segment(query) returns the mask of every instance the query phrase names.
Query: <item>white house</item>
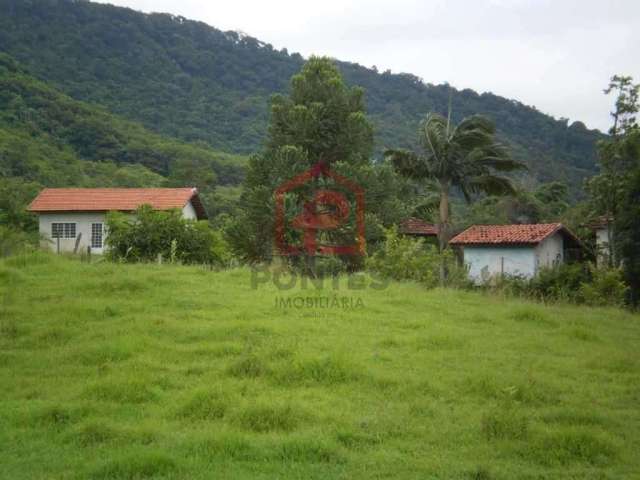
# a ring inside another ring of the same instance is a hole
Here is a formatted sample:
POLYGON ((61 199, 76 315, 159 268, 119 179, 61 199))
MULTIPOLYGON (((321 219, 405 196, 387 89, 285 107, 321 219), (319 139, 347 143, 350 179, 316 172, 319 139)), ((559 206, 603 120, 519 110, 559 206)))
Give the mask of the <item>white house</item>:
POLYGON ((596 246, 596 261, 598 266, 605 266, 609 265, 611 250, 610 245, 612 244, 613 236, 613 218, 604 216, 598 218, 593 222, 589 224, 589 225, 595 234, 596 246))
POLYGON ((469 277, 477 284, 484 283, 498 276, 504 275, 531 278, 543 267, 551 267, 565 261, 569 251, 579 251, 581 244, 577 237, 559 222, 550 224, 504 225, 474 225, 453 238, 449 244, 463 248, 464 262, 469 267, 469 277))
POLYGON ((157 210, 181 209, 184 219, 207 219, 206 213, 195 188, 48 188, 41 191, 29 206, 29 210, 39 215, 39 231, 43 240, 43 246, 59 252, 76 252, 87 251, 89 246, 92 253, 103 253, 105 237, 105 218, 108 211, 132 212, 142 205, 148 205, 157 210))

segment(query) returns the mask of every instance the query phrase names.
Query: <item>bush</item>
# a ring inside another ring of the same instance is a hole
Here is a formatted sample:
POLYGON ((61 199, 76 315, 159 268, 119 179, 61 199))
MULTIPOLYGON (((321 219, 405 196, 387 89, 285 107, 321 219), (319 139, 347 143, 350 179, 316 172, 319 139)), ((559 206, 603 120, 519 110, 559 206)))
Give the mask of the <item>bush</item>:
POLYGON ((32 250, 34 249, 37 243, 37 234, 25 232, 4 226, 0 224, 0 257, 5 257, 32 250))
POLYGON ((496 283, 491 287, 493 291, 498 291, 506 295, 527 298, 542 301, 565 301, 579 304, 584 303, 593 306, 623 306, 629 289, 625 283, 622 270, 614 268, 596 268, 594 265, 574 264, 564 264, 551 268, 541 269, 537 275, 530 279, 519 277, 505 277, 497 279, 496 283))
POLYGON ((623 306, 628 292, 629 288, 624 281, 624 275, 622 269, 614 268, 596 268, 591 266, 591 283, 582 283, 580 286, 580 293, 586 304, 591 305, 614 306, 623 306))
POLYGON ((137 209, 133 218, 118 212, 110 212, 107 217, 107 255, 111 260, 132 262, 143 261, 155 261, 159 255, 170 262, 226 265, 230 259, 229 249, 219 233, 210 228, 207 222, 199 222, 183 219, 179 210, 157 211, 148 206, 143 206, 137 209))
POLYGON ((378 250, 375 254, 367 259, 367 268, 380 274, 384 277, 396 280, 410 280, 422 283, 431 288, 438 286, 440 281, 440 265, 443 260, 448 273, 447 280, 447 286, 467 285, 467 272, 463 267, 459 266, 452 251, 448 250, 440 254, 435 246, 426 244, 423 239, 417 239, 399 235, 396 228, 387 230, 382 248, 378 250))
POLYGON ((589 269, 582 264, 576 263, 572 264, 562 264, 553 268, 544 268, 534 277, 530 281, 529 289, 532 297, 544 300, 581 302, 580 287, 584 282, 588 282, 590 276, 589 269))

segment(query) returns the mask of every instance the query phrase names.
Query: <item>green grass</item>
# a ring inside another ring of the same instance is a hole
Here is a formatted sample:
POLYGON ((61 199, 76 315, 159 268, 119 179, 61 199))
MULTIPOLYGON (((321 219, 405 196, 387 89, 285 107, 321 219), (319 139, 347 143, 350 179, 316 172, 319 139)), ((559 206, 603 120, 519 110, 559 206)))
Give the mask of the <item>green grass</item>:
POLYGON ((41 253, 0 261, 0 479, 99 479, 324 478, 543 479, 632 479, 640 470, 640 317, 621 310, 538 304, 450 290, 425 290, 416 284, 391 284, 387 290, 340 290, 336 294, 362 298, 363 308, 277 307, 276 296, 333 296, 329 283, 325 291, 278 290, 270 283, 251 290, 250 271, 240 269, 216 273, 195 267, 144 265, 87 264, 41 253))

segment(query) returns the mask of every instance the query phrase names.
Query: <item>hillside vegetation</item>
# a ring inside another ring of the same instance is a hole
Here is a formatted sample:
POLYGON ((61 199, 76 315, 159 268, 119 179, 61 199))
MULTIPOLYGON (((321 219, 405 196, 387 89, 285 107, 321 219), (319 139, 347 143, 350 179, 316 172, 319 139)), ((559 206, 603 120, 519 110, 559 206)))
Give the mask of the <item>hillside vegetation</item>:
POLYGON ((205 144, 190 144, 151 132, 139 124, 120 118, 97 106, 74 100, 46 84, 34 78, 9 56, 0 53, 0 191, 13 190, 13 195, 0 194, 0 209, 10 211, 22 208, 30 201, 41 186, 56 187, 130 187, 197 186, 204 194, 204 199, 214 213, 213 192, 216 186, 235 185, 241 181, 246 161, 244 157, 215 151, 205 144), (3 204, 7 201, 18 201, 18 207, 10 208, 3 204))
MULTIPOLYGON (((0 50, 10 54, 42 79, 53 84, 74 98, 103 105, 113 112, 141 122, 148 128, 189 141, 202 140, 221 150, 248 154, 259 149, 266 132, 269 95, 286 91, 290 77, 301 68, 303 57, 276 50, 271 45, 235 32, 223 32, 205 24, 166 14, 144 14, 115 6, 68 0, 0 0, 0 50)), ((378 153, 386 147, 408 147, 413 144, 418 121, 429 111, 444 113, 451 92, 455 122, 471 114, 487 114, 496 124, 502 139, 512 147, 516 159, 526 161, 535 177, 542 181, 565 180, 576 192, 583 178, 596 172, 595 142, 604 137, 599 132, 587 129, 580 121, 569 125, 566 119, 557 120, 519 102, 488 93, 479 94, 469 89, 457 90, 445 85, 426 84, 414 75, 383 73, 353 63, 337 62, 348 83, 365 88, 368 111, 375 126, 378 153)))
POLYGON ((278 297, 332 297, 329 284, 323 291, 294 289, 279 291, 269 282, 252 289, 249 270, 215 272, 195 267, 85 263, 35 252, 0 261, 0 478, 82 478, 105 479, 156 478, 302 478, 577 479, 632 478, 640 469, 640 411, 639 317, 620 310, 541 305, 449 290, 425 290, 418 285, 394 283, 385 290, 347 290, 344 277, 337 295, 359 298, 363 306, 285 308, 275 302, 278 297))

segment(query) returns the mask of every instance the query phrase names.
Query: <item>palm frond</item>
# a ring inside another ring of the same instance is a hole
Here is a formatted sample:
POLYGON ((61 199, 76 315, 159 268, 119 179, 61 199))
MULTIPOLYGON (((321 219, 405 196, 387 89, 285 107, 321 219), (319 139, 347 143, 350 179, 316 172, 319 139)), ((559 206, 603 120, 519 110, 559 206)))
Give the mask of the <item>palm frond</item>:
POLYGON ((528 170, 528 167, 523 163, 517 160, 511 158, 501 152, 491 152, 481 151, 479 152, 472 152, 469 157, 469 160, 479 167, 482 168, 488 168, 502 172, 508 172, 520 170, 528 170))
POLYGON ((429 177, 429 172, 425 161, 415 153, 407 150, 397 149, 389 149, 384 152, 385 158, 390 160, 396 172, 405 177, 416 180, 422 180, 429 177))
POLYGON ((465 182, 463 192, 479 194, 477 193, 484 193, 490 195, 511 195, 516 193, 516 189, 512 181, 508 178, 494 175, 487 174, 471 178, 465 182))

